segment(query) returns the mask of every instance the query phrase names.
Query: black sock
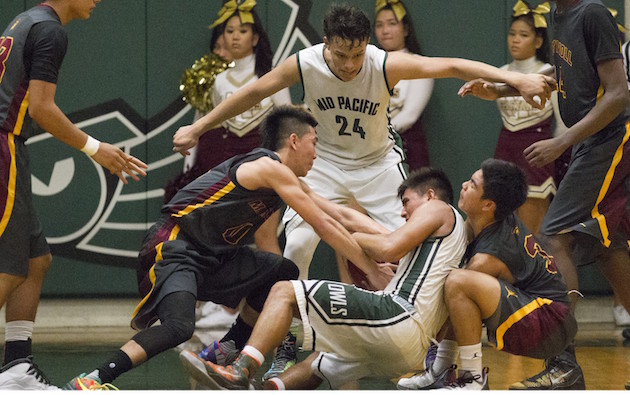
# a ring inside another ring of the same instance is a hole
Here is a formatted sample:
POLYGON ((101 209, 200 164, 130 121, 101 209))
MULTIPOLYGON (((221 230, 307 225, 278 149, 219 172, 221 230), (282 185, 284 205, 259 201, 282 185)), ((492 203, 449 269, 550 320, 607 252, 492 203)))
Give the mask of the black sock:
POLYGON ((102 383, 110 383, 122 374, 132 369, 132 363, 128 355, 121 350, 118 350, 106 360, 107 361, 97 368, 99 373, 99 377, 102 383))
POLYGON ((9 341, 5 343, 4 353, 3 360, 3 366, 15 360, 25 358, 32 355, 32 342, 30 338, 28 340, 22 341, 9 341))
POLYGON ((229 340, 234 340, 236 347, 241 350, 245 346, 251 335, 253 328, 244 322, 239 315, 234 323, 228 332, 220 341, 221 342, 229 340))
POLYGON ((565 349, 563 353, 566 357, 568 357, 570 361, 576 362, 575 347, 575 341, 572 341, 565 349))

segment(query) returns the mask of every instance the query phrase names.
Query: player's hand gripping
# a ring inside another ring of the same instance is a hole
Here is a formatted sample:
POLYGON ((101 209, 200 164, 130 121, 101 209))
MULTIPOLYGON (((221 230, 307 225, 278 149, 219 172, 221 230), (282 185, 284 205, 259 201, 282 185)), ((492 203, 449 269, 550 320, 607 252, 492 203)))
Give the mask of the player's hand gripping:
POLYGON ((184 156, 190 155, 189 149, 197 145, 199 138, 195 131, 192 125, 188 125, 179 128, 175 134, 173 138, 173 151, 181 153, 184 156))
POLYGON ((367 278, 372 287, 379 290, 383 290, 391 280, 394 275, 394 270, 398 267, 394 264, 385 262, 387 263, 377 263, 377 269, 367 274, 367 278))
POLYGON ((468 95, 472 95, 482 99, 492 101, 502 96, 507 96, 519 94, 524 98, 524 100, 535 108, 542 109, 549 98, 551 93, 556 87, 556 83, 554 78, 550 76, 539 74, 521 74, 513 87, 497 84, 481 79, 476 79, 466 82, 458 91, 459 96, 464 97, 468 95))
POLYGON ((111 174, 115 174, 124 184, 128 184, 125 174, 126 174, 136 181, 140 180, 137 174, 144 176, 146 176, 144 169, 147 169, 147 165, 143 162, 136 158, 123 152, 120 148, 105 142, 100 142, 98 150, 92 157, 98 164, 109 170, 111 174))
POLYGON ((533 73, 535 74, 521 74, 518 79, 514 82, 513 87, 519 91, 524 100, 535 108, 541 109, 544 108, 546 101, 550 98, 551 92, 557 88, 555 78, 547 75, 539 74, 533 73))
POLYGON ((475 79, 465 83, 459 90, 458 93, 459 96, 464 97, 468 95, 472 95, 479 98, 486 100, 492 101, 496 100, 499 96, 499 91, 497 85, 491 82, 489 82, 483 79, 475 79))

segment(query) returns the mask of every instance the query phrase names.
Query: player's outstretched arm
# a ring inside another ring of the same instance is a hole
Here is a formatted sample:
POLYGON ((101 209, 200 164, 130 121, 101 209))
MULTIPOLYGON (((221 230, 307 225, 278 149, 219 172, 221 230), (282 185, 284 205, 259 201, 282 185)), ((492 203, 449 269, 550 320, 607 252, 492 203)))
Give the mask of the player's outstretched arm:
POLYGON ((431 200, 416 209, 404 225, 388 234, 375 234, 355 233, 353 236, 370 257, 381 262, 396 262, 431 236, 439 236, 448 234, 452 229, 454 222, 453 212, 449 205, 439 200, 431 200))
POLYGON ((500 69, 484 63, 467 59, 453 58, 440 58, 424 57, 401 53, 390 53, 387 60, 386 67, 389 85, 394 86, 400 79, 434 78, 456 78, 468 81, 479 78, 492 82, 503 82, 515 88, 528 103, 537 108, 542 108, 549 97, 555 81, 552 77, 540 74, 523 74, 500 69), (537 96, 539 96, 540 102, 533 99, 537 96))
POLYGON ((345 256, 366 273, 374 286, 384 288, 392 277, 393 272, 390 268, 377 265, 375 261, 368 257, 346 229, 338 222, 320 208, 303 190, 297 177, 287 166, 268 158, 262 158, 255 161, 241 165, 237 172, 237 177, 240 184, 246 188, 252 190, 262 188, 271 188, 310 225, 319 236, 334 249, 345 256))
POLYGON ((138 159, 125 153, 121 149, 110 144, 93 139, 74 125, 57 106, 54 100, 56 89, 56 84, 38 80, 31 80, 29 84, 29 115, 42 128, 64 143, 72 147, 83 151, 98 163, 107 169, 113 174, 117 175, 122 182, 127 184, 126 175, 139 182, 138 174, 145 177, 147 165, 138 159))
POLYGON ((320 208, 334 219, 340 223, 350 232, 375 233, 388 233, 391 231, 378 223, 368 216, 352 208, 340 205, 332 202, 322 197, 316 193, 302 181, 300 181, 301 186, 304 191, 320 208))
POLYGON ((190 154, 189 149, 196 145, 200 136, 207 131, 218 127, 221 123, 242 113, 255 105, 265 98, 270 96, 282 89, 290 86, 299 81, 300 76, 298 71, 296 55, 293 55, 256 81, 238 90, 217 106, 210 112, 192 124, 178 128, 173 138, 173 151, 186 155, 190 154))

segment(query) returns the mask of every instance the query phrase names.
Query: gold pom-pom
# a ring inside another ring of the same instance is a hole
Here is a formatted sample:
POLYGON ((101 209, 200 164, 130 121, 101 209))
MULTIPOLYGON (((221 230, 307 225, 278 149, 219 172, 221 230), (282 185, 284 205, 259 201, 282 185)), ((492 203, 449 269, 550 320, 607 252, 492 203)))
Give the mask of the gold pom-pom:
POLYGON ((213 109, 212 96, 212 87, 217 75, 230 67, 233 67, 233 63, 229 64, 216 54, 210 53, 197 60, 189 69, 185 70, 182 76, 179 88, 181 94, 184 101, 200 112, 206 113, 213 109))

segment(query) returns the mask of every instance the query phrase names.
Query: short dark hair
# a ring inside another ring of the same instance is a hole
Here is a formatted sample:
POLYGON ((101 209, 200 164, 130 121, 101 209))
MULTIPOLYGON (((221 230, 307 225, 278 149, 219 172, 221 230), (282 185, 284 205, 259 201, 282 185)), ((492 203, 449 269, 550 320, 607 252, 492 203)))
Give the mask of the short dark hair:
POLYGON ((296 133, 300 138, 310 130, 307 126, 317 127, 317 122, 310 112, 298 106, 287 105, 283 105, 274 108, 265 118, 260 125, 261 143, 261 147, 274 151, 280 149, 285 143, 287 139, 292 133, 296 133))
POLYGON ((409 175, 407 179, 402 182, 398 189, 398 197, 401 199, 407 189, 411 189, 420 194, 425 194, 429 189, 433 189, 439 199, 451 205, 453 201, 453 189, 450 180, 444 171, 437 168, 427 167, 423 167, 419 169, 412 171, 409 175))
POLYGON ((324 34, 330 42, 335 36, 353 42, 357 41, 362 42, 370 39, 371 29, 370 21, 366 14, 356 6, 352 6, 345 4, 332 4, 327 11, 323 20, 323 28, 324 34))
POLYGON ((502 220, 522 205, 527 198, 528 186, 525 174, 517 165, 506 161, 491 158, 484 161, 481 166, 484 192, 482 198, 492 200, 496 206, 494 217, 496 221, 502 220))

